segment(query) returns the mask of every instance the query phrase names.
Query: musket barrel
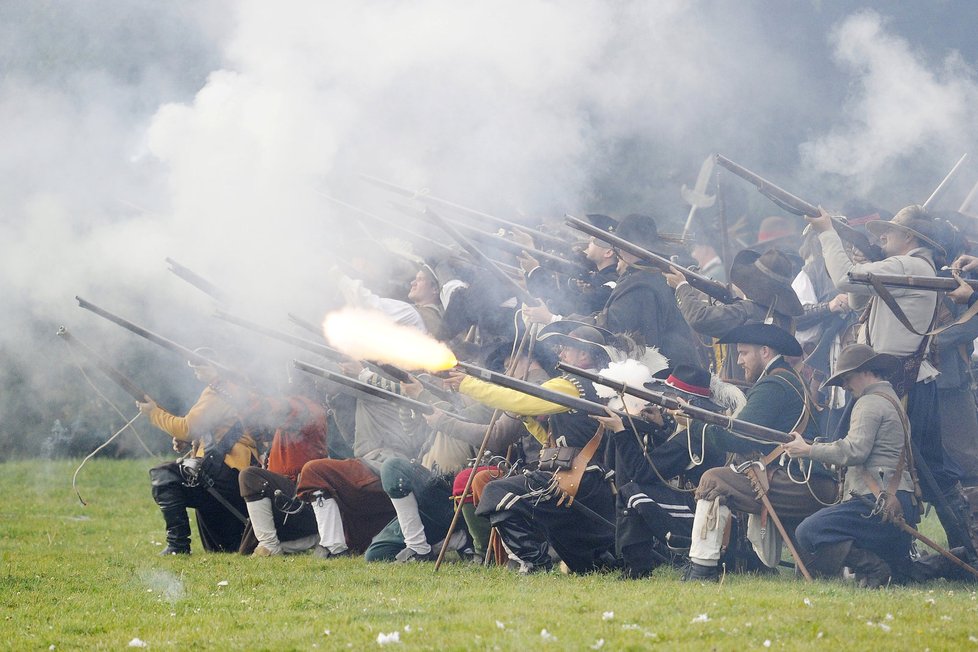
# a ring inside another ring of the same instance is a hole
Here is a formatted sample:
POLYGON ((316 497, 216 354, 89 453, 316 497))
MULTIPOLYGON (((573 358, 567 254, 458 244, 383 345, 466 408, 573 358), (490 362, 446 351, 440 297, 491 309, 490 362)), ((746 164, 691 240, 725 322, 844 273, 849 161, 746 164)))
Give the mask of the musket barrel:
POLYGON ((105 360, 89 347, 78 340, 62 325, 57 333, 68 345, 78 350, 86 357, 101 371, 133 398, 140 402, 145 401, 147 394, 128 377, 105 360))
POLYGON ((724 428, 763 443, 769 444, 786 443, 794 440, 791 435, 781 431, 731 417, 692 405, 666 394, 636 387, 565 363, 558 363, 557 368, 587 379, 595 383, 601 384, 642 399, 664 408, 682 411, 691 418, 724 428))
POLYGON ((361 178, 371 183, 401 195, 429 204, 433 204, 459 212, 483 220, 488 220, 512 228, 520 229, 556 246, 564 246, 568 243, 561 238, 515 222, 460 205, 444 199, 428 194, 422 194, 412 190, 366 174, 360 174, 361 178))
POLYGON ((347 210, 370 220, 387 228, 391 228, 404 234, 409 237, 421 242, 432 247, 438 251, 440 255, 445 255, 449 256, 455 253, 449 246, 434 240, 428 236, 418 233, 400 224, 394 222, 343 201, 332 197, 323 193, 318 193, 323 197, 329 201, 347 210))
POLYGON ((270 328, 265 327, 222 310, 216 310, 215 317, 227 322, 280 341, 297 347, 312 353, 315 353, 336 361, 345 361, 351 358, 335 349, 324 344, 311 341, 270 328))
MULTIPOLYGON (((821 213, 818 207, 796 196, 764 178, 719 154, 715 154, 715 159, 718 164, 755 186, 760 192, 773 202, 787 211, 796 215, 803 217, 807 216, 818 217, 821 213)), ((866 235, 850 226, 845 221, 833 216, 832 221, 833 226, 843 240, 848 241, 868 258, 873 261, 881 260, 886 257, 879 246, 872 244, 866 235)))
POLYGON ((664 269, 676 268, 681 271, 689 284, 723 303, 731 304, 738 300, 733 294, 729 286, 688 269, 662 256, 605 231, 585 221, 570 215, 565 215, 565 221, 571 227, 609 243, 620 250, 652 263, 664 269))
POLYGON ((192 285, 220 303, 227 303, 227 294, 214 284, 193 271, 189 268, 179 263, 171 258, 167 257, 164 261, 170 266, 169 270, 177 276, 192 285))
MULTIPOLYGON (((955 278, 947 277, 914 276, 873 274, 865 272, 848 272, 849 282, 871 285, 874 278, 883 286, 934 291, 952 291, 958 288, 959 284, 955 278)), ((978 280, 968 279, 961 279, 973 289, 978 290, 978 280)))
POLYGON ((164 348, 177 353, 196 365, 209 365, 227 374, 240 379, 241 374, 237 371, 197 353, 190 349, 179 344, 99 307, 77 296, 75 296, 79 306, 108 320, 143 338, 148 340, 164 348))
POLYGON ((536 305, 537 301, 527 290, 509 276, 493 261, 476 247, 449 223, 433 212, 428 212, 430 216, 436 224, 452 237, 458 244, 483 265, 500 281, 510 288, 518 299, 527 305, 536 305))
MULTIPOLYGON (((464 222, 439 215, 445 221, 479 239, 484 239, 515 255, 519 255, 524 252, 535 258, 546 268, 548 261, 559 271, 569 275, 582 274, 588 271, 586 266, 553 253, 532 247, 527 247, 494 233, 488 232, 464 222)), ((420 221, 431 214, 430 210, 421 211, 399 204, 391 204, 395 209, 412 218, 420 221)))

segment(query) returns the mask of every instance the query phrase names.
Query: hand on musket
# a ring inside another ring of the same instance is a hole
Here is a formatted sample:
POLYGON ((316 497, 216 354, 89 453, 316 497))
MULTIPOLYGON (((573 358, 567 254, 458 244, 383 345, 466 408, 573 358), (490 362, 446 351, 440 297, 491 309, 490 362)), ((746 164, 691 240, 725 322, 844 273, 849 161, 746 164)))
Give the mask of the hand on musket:
POLYGON ((805 441, 801 435, 797 432, 792 431, 791 434, 793 438, 790 442, 785 443, 780 445, 783 449, 791 458, 800 457, 809 457, 811 453, 812 445, 805 441))
POLYGON ((973 294, 975 293, 975 289, 964 280, 961 276, 961 272, 956 269, 951 269, 952 275, 958 284, 958 287, 952 291, 948 292, 947 295, 954 303, 965 305, 969 302, 973 294))
POLYGON ((667 283, 671 288, 676 289, 681 283, 686 282, 685 276, 678 267, 672 266, 667 270, 663 270, 662 273, 667 283))
POLYGON ((157 403, 151 398, 148 395, 144 395, 144 402, 137 401, 136 405, 142 415, 146 416, 148 418, 153 410, 157 407, 157 403))
POLYGON ((956 270, 963 272, 969 272, 978 269, 978 257, 970 255, 964 254, 956 259, 952 264, 949 269, 953 271, 956 270))
POLYGON ((518 257, 520 267, 526 275, 530 274, 535 269, 541 265, 538 260, 525 251, 523 251, 518 257))
POLYGON ((551 323, 554 317, 553 313, 540 301, 537 306, 524 305, 522 309, 524 320, 530 324, 537 324, 546 325, 551 323))
POLYGON ((608 416, 591 415, 591 417, 603 425, 608 432, 614 433, 621 432, 625 430, 624 424, 621 416, 617 414, 610 409, 607 409, 608 416))
POLYGON ((467 376, 465 373, 454 370, 449 370, 444 381, 445 387, 457 392, 461 383, 467 376))
POLYGON ((400 383, 401 391, 402 394, 416 400, 418 399, 425 387, 417 379, 409 375, 410 381, 400 383))
POLYGON ((816 216, 810 216, 806 215, 804 218, 811 226, 815 231, 820 233, 830 231, 834 229, 831 215, 820 206, 818 207, 820 215, 816 216))

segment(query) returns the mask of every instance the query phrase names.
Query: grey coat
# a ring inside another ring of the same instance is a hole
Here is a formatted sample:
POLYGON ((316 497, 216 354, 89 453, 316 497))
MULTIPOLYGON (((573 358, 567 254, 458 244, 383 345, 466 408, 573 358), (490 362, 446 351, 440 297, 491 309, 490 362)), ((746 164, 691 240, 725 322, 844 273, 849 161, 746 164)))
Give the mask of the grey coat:
MULTIPOLYGON (((863 468, 879 483, 881 489, 885 490, 897 466, 905 440, 903 424, 900 414, 891 402, 879 394, 885 394, 898 401, 892 386, 887 381, 881 381, 868 387, 863 395, 858 398, 853 406, 848 434, 843 438, 831 443, 816 443, 812 445, 811 458, 822 463, 848 467, 845 478, 844 495, 847 500, 852 491, 858 495, 873 494, 865 480, 863 468), (881 470, 884 477, 880 481, 881 470)), ((913 491, 912 479, 905 463, 898 490, 913 491)))

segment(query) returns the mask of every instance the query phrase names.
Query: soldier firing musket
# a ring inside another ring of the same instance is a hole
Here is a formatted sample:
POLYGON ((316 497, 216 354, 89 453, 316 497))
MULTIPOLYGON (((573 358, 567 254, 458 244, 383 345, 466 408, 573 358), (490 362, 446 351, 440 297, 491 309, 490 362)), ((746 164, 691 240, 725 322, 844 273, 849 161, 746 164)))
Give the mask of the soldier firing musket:
MULTIPOLYGON (((757 187, 758 191, 785 210, 800 217, 810 216, 816 217, 822 213, 818 207, 792 194, 753 172, 717 153, 715 157, 718 164, 757 187)), ((832 225, 842 238, 861 252, 867 259, 874 261, 882 259, 884 255, 880 247, 871 243, 866 235, 848 225, 843 218, 833 217, 832 225)))
POLYGON ((818 233, 826 268, 833 282, 838 289, 849 293, 851 306, 858 311, 868 306, 868 314, 857 336, 857 341, 871 346, 877 353, 894 355, 904 363, 890 379, 897 394, 905 403, 911 426, 911 457, 916 463, 925 500, 934 504, 951 546, 971 545, 968 530, 969 519, 955 471, 945 463, 940 425, 940 405, 936 379, 938 371, 927 358, 932 328, 936 324, 939 304, 937 293, 919 287, 887 289, 854 282, 850 275, 856 274, 936 277, 936 259, 945 256, 942 225, 920 206, 909 206, 900 210, 892 220, 870 222, 867 227, 879 239, 886 258, 878 261, 855 263, 846 251, 829 215, 823 210, 818 216, 806 218, 818 233))

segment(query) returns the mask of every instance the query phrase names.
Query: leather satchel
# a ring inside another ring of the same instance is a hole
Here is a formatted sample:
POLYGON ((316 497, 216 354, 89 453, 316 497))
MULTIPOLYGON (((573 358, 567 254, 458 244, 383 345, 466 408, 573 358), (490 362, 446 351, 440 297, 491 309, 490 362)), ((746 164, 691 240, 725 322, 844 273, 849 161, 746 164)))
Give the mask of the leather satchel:
POLYGON ((538 470, 547 472, 566 471, 572 469, 575 458, 582 449, 574 447, 548 447, 541 449, 539 456, 538 470))

